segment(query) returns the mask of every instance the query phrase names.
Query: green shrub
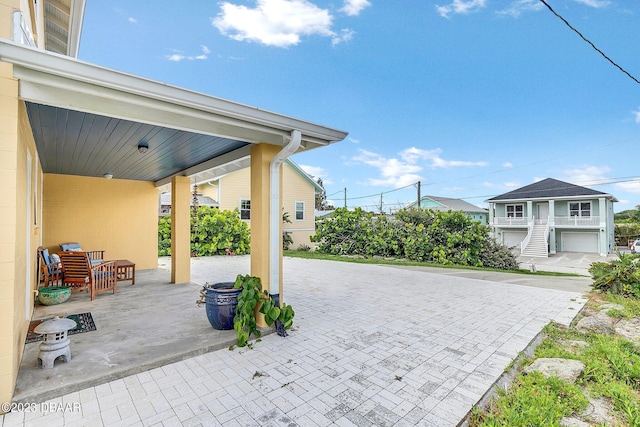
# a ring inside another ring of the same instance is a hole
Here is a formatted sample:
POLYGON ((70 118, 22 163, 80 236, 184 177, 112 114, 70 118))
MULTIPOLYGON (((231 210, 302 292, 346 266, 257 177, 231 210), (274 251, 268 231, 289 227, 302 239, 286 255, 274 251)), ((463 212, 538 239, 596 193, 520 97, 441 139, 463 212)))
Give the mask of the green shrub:
POLYGON ((158 230, 158 256, 171 256, 171 216, 166 216, 159 219, 158 230))
POLYGON ((352 211, 344 209, 336 209, 329 218, 317 223, 316 233, 311 240, 319 243, 317 251, 335 255, 353 255, 389 257, 402 257, 415 261, 476 266, 484 266, 503 269, 518 269, 515 257, 507 248, 490 238, 488 228, 461 212, 443 212, 424 209, 403 209, 393 219, 368 213, 359 208, 352 211))
POLYGON ((590 265, 589 272, 593 279, 592 287, 597 290, 625 296, 631 296, 636 298, 640 298, 640 269, 638 262, 640 258, 640 254, 630 254, 618 253, 618 258, 609 262, 595 262, 590 265))
MULTIPOLYGON (((240 219, 238 210, 228 211, 221 211, 216 208, 203 206, 198 208, 197 221, 195 215, 191 215, 191 253, 197 256, 222 255, 229 252, 239 255, 250 253, 250 234, 247 224, 240 219)), ((159 256, 171 255, 170 251, 171 243, 171 217, 167 216, 159 219, 158 236, 158 252, 159 256)))
POLYGON ((504 245, 498 243, 493 239, 487 236, 482 249, 479 255, 482 265, 486 267, 504 270, 516 270, 520 268, 515 257, 511 250, 504 245))

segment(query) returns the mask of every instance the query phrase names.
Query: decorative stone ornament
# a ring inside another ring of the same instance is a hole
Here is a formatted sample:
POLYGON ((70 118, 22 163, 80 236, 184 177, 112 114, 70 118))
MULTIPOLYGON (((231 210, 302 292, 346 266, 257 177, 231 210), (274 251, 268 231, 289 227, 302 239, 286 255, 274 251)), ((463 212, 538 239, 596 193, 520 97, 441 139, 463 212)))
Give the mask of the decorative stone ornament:
POLYGON ((61 318, 57 316, 52 319, 42 323, 35 328, 34 332, 44 336, 39 348, 38 361, 44 369, 54 368, 54 361, 60 358, 67 364, 71 359, 70 344, 67 334, 68 330, 77 327, 76 321, 66 318, 61 318))

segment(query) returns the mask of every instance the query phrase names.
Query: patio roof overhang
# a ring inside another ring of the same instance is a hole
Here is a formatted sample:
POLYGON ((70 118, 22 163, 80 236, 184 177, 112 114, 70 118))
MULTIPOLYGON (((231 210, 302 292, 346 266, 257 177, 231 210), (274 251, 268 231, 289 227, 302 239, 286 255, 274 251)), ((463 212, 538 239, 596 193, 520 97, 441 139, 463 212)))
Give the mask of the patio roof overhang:
POLYGON ((43 51, 6 40, 0 40, 0 61, 13 64, 13 75, 19 82, 19 96, 26 104, 30 122, 44 173, 100 177, 109 171, 115 178, 150 181, 165 189, 173 176, 187 176, 201 181, 249 166, 249 151, 251 144, 264 143, 283 146, 293 130, 299 130, 303 136, 299 152, 330 144, 344 139, 348 133, 309 122, 90 64, 62 55, 43 51), (138 145, 141 141, 150 147, 144 154, 138 152, 138 145))

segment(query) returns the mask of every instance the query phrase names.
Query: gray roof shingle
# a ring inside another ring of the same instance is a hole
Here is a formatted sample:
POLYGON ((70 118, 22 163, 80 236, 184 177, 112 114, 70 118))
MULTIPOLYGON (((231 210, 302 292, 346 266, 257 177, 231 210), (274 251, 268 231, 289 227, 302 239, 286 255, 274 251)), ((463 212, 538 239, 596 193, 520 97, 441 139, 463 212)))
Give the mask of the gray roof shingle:
POLYGON ((615 198, 609 194, 588 188, 550 178, 548 178, 537 182, 486 200, 486 202, 529 199, 550 198, 578 197, 583 196, 607 196, 615 200, 615 198))

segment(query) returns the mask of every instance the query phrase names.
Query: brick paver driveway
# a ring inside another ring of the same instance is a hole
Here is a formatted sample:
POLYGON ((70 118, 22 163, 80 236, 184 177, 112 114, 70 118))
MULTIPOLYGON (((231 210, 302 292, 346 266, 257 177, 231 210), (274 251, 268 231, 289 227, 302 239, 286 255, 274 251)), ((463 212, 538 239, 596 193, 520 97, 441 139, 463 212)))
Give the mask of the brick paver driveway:
MULTIPOLYGON (((286 339, 271 333, 250 349, 220 350, 64 396, 59 402, 80 402, 83 413, 50 414, 43 418, 36 414, 23 418, 28 421, 50 421, 63 425, 123 425, 326 426, 456 426, 508 366, 551 319, 567 325, 586 301, 579 293, 494 282, 379 266, 286 258, 285 263, 285 300, 296 309, 295 326, 286 339)), ((194 280, 225 281, 249 270, 249 257, 218 258, 193 260, 194 280)))

